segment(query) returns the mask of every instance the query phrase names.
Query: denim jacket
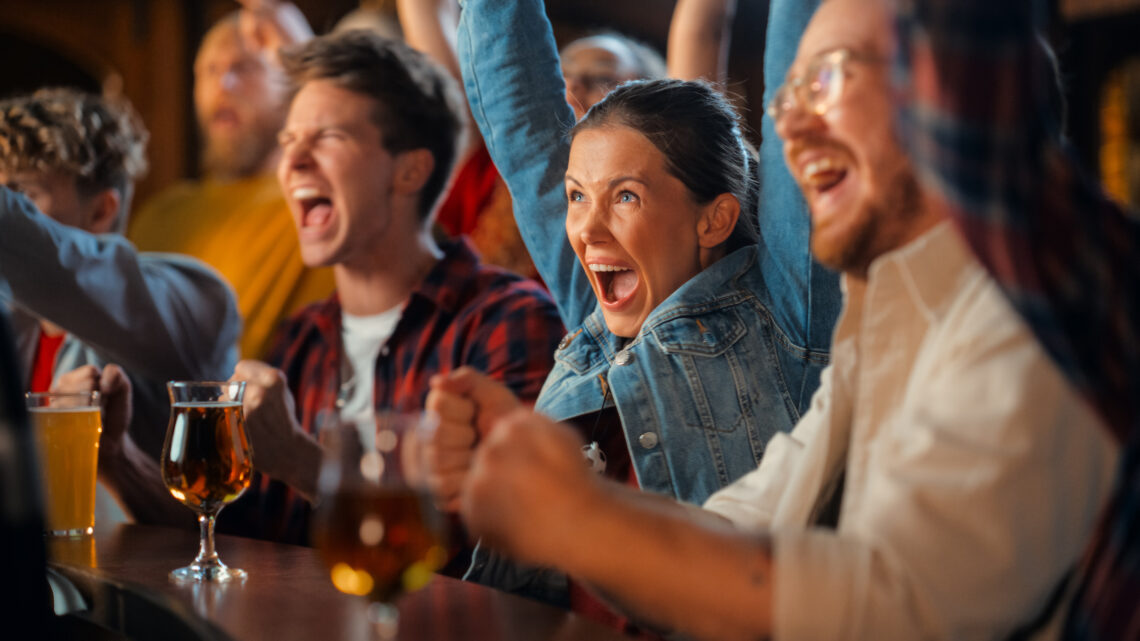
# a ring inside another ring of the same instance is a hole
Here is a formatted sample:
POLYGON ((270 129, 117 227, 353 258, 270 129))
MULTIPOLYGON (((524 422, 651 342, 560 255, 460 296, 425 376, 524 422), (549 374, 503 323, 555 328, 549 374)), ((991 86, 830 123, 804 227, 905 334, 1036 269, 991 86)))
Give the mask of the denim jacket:
MULTIPOLYGON (((735 251, 692 278, 652 312, 637 335, 628 341, 609 333, 587 277, 566 238, 564 180, 570 144, 566 134, 575 119, 566 101, 556 46, 541 0, 464 0, 459 30, 459 59, 470 108, 494 162, 511 191, 520 232, 570 331, 556 354, 556 363, 535 407, 557 420, 597 411, 602 407, 604 377, 619 413, 639 483, 645 489, 697 504, 731 481, 756 468, 769 437, 793 427, 817 387, 841 301, 837 277, 814 262, 809 253, 810 219, 779 156, 761 154, 760 246, 735 251)), ((811 10, 781 12, 772 8, 795 31, 778 39, 792 53, 811 10)), ((512 583, 478 554, 469 577, 511 588, 512 583)))

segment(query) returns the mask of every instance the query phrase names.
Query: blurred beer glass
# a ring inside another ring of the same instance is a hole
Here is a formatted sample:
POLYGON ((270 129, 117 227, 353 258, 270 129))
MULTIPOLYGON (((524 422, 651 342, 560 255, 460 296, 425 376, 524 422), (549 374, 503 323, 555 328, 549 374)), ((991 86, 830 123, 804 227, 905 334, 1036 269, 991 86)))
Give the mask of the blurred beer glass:
POLYGON ((102 428, 98 392, 70 393, 27 393, 26 399, 40 460, 42 483, 45 499, 47 534, 54 536, 81 537, 93 534, 96 470, 100 432, 102 428))
POLYGON ((318 499, 312 523, 312 539, 328 567, 333 585, 342 592, 363 596, 368 600, 368 616, 376 637, 385 641, 396 637, 399 613, 393 602, 403 593, 421 588, 446 561, 446 520, 434 507, 426 486, 425 447, 435 424, 421 414, 377 413, 346 421, 328 414, 319 432, 325 453, 318 484, 318 499))
POLYGON ((253 471, 251 450, 245 430, 242 406, 245 382, 190 382, 172 381, 167 384, 171 402, 171 415, 164 444, 161 464, 163 481, 172 495, 186 506, 197 512, 200 526, 200 547, 198 555, 190 565, 171 572, 171 579, 180 582, 210 581, 217 582, 245 579, 246 573, 242 570, 228 567, 220 561, 214 545, 214 526, 216 516, 225 505, 237 499, 250 484, 253 471))

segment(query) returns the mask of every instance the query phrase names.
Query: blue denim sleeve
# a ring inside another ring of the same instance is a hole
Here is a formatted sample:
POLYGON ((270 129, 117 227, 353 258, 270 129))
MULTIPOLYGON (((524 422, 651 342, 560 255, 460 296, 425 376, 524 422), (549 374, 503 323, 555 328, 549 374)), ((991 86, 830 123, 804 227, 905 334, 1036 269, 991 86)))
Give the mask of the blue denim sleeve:
POLYGON ((579 326, 597 304, 588 280, 566 238, 564 217, 566 210, 564 176, 570 147, 566 134, 574 122, 573 111, 566 102, 557 49, 541 0, 465 0, 460 20, 457 45, 464 86, 470 107, 491 157, 510 190, 515 215, 522 237, 538 270, 550 290, 567 328, 579 326))
MULTIPOLYGON (((770 118, 765 113, 762 118, 762 143, 760 147, 760 183, 758 221, 761 239, 760 256, 762 269, 770 298, 770 309, 779 325, 791 338, 807 348, 825 350, 829 347, 833 330, 842 302, 836 273, 822 266, 813 259, 810 252, 810 218, 803 196, 785 164, 781 141, 770 118)), ((820 0, 770 0, 764 63, 765 89, 764 108, 782 83, 795 57, 801 35, 818 5, 820 0)))

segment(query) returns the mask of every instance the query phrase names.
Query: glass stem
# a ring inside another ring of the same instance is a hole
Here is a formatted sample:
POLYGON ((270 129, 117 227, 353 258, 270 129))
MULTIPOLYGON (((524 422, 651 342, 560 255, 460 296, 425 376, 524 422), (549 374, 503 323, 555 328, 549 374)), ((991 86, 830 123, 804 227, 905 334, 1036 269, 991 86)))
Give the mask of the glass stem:
POLYGON ((219 565, 218 556, 215 549, 214 531, 215 525, 215 513, 200 513, 198 518, 200 527, 200 547, 199 552, 195 560, 195 564, 205 567, 219 565))
POLYGON ((371 602, 368 606, 368 618, 372 624, 375 635, 378 641, 394 641, 398 637, 399 615, 399 610, 394 604, 386 602, 371 602))

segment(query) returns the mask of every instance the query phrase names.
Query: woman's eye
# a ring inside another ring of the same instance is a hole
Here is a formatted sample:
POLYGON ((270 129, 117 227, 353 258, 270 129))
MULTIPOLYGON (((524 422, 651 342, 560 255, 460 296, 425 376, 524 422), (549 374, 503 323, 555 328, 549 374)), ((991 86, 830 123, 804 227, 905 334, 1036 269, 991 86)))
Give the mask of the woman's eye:
POLYGON ((636 202, 638 198, 637 195, 629 191, 624 191, 619 194, 619 202, 624 203, 629 203, 636 202))
POLYGON ((580 202, 584 201, 584 196, 580 191, 574 190, 570 190, 567 194, 568 201, 573 202, 580 202))

